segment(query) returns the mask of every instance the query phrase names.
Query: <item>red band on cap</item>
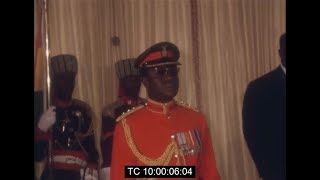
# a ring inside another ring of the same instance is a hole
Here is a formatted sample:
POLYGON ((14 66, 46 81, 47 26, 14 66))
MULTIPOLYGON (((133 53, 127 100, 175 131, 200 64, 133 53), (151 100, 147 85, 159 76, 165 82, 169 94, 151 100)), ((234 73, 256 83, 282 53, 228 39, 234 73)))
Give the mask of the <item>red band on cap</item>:
POLYGON ((156 52, 151 53, 139 64, 141 65, 147 62, 153 61, 154 60, 159 59, 163 57, 169 57, 169 58, 173 57, 173 53, 171 51, 167 51, 167 56, 163 56, 161 52, 162 51, 158 51, 156 52))

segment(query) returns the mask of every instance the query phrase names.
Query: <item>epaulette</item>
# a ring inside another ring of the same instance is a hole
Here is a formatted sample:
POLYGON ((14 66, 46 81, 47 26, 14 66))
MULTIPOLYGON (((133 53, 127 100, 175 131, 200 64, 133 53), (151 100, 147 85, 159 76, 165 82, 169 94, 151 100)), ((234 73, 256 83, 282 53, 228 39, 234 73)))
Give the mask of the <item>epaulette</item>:
POLYGON ((142 107, 146 107, 144 105, 140 105, 135 107, 134 107, 130 109, 126 112, 125 112, 116 119, 116 122, 118 122, 127 116, 137 111, 138 110, 144 108, 142 107))
POLYGON ((194 107, 189 104, 184 103, 186 102, 180 101, 176 101, 177 104, 186 108, 191 109, 197 112, 199 112, 199 110, 198 109, 194 107))

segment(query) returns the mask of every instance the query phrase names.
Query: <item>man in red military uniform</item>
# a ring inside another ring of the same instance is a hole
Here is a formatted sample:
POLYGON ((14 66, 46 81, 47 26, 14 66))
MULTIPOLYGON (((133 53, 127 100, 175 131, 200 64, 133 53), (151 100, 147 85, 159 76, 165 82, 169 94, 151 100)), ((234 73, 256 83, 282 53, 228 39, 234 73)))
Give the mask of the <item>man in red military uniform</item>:
POLYGON ((111 155, 112 145, 113 133, 116 122, 116 118, 134 107, 140 104, 140 105, 145 103, 145 99, 139 97, 140 90, 141 86, 141 79, 139 75, 139 70, 134 67, 135 59, 130 57, 129 59, 125 59, 118 61, 115 65, 116 73, 119 80, 119 90, 118 99, 114 102, 104 108, 102 114, 102 134, 101 141, 102 139, 101 145, 103 161, 100 173, 101 180, 110 180, 110 175, 111 155))
POLYGON ((113 143, 111 170, 111 179, 117 180, 124 179, 124 166, 195 166, 196 170, 196 180, 221 180, 216 166, 216 162, 209 132, 204 115, 191 107, 177 102, 173 98, 177 95, 179 86, 178 69, 178 61, 180 53, 177 47, 173 44, 169 42, 162 42, 154 45, 149 48, 136 59, 136 66, 140 69, 141 75, 149 97, 145 105, 136 107, 135 109, 119 117, 115 129, 113 143))
POLYGON ((75 85, 75 79, 77 72, 77 61, 76 57, 72 55, 63 54, 55 56, 50 59, 50 73, 52 85, 52 106, 40 117, 35 134, 36 152, 36 161, 42 161, 48 157, 48 163, 47 168, 41 179, 49 179, 60 180, 64 179, 73 180, 78 180, 82 179, 89 180, 97 180, 98 178, 97 166, 98 154, 95 148, 94 134, 92 127, 92 118, 90 106, 85 102, 72 98, 75 85))

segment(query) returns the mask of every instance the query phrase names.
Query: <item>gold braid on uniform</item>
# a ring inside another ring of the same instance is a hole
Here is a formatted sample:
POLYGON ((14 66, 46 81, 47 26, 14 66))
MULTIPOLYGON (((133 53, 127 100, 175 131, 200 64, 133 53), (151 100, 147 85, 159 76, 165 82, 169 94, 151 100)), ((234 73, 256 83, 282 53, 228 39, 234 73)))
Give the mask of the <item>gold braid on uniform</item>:
POLYGON ((180 101, 176 101, 177 104, 186 108, 194 110, 194 111, 199 112, 199 110, 198 109, 194 107, 189 104, 187 104, 182 101, 178 102, 180 101))
MULTIPOLYGON (((130 129, 127 123, 126 124, 126 119, 124 119, 123 118, 122 123, 124 129, 126 140, 129 146, 133 153, 140 161, 146 165, 151 166, 153 166, 168 165, 171 159, 174 154, 180 154, 176 143, 173 139, 172 141, 167 147, 163 154, 159 157, 156 159, 152 159, 145 156, 141 154, 134 143, 132 138, 130 129)), ((177 165, 180 165, 180 162, 178 158, 177 165)))
POLYGON ((139 105, 139 106, 131 108, 132 109, 128 109, 128 111, 123 113, 122 114, 122 115, 117 118, 116 121, 117 122, 118 122, 123 119, 130 114, 146 106, 142 105, 139 105))

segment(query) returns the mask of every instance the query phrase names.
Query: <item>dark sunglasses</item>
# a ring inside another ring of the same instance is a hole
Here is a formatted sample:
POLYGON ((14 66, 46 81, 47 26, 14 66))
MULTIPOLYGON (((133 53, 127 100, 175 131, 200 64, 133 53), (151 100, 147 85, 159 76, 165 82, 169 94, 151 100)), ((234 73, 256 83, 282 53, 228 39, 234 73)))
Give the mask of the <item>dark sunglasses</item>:
POLYGON ((157 74, 161 76, 166 75, 176 76, 178 73, 180 69, 176 66, 159 66, 161 67, 156 67, 152 68, 157 74))

